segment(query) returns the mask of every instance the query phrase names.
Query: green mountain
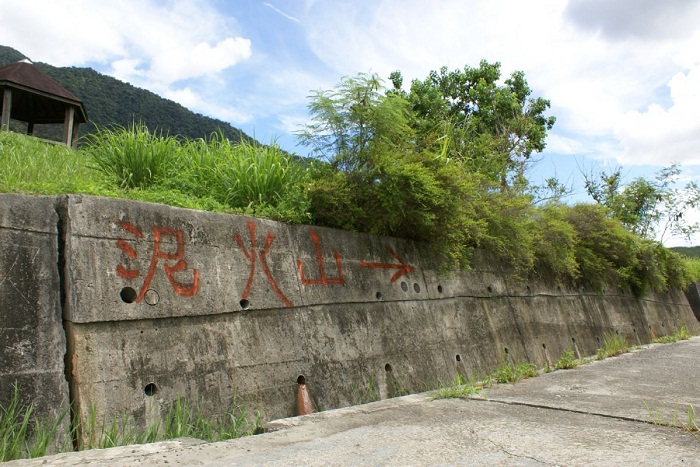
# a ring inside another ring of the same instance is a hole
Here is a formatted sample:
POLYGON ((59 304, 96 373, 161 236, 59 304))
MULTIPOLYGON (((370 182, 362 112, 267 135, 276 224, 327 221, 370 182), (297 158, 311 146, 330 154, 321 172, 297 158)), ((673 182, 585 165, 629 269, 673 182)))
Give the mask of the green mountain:
MULTIPOLYGON (((215 132, 221 131, 230 140, 237 141, 241 138, 252 141, 251 137, 225 122, 195 113, 175 102, 161 97, 153 93, 97 72, 90 68, 68 67, 57 67, 35 61, 34 65, 59 84, 82 100, 89 118, 89 123, 80 127, 80 135, 84 136, 94 132, 97 127, 109 127, 113 125, 128 126, 134 122, 142 121, 152 130, 160 131, 172 135, 177 135, 192 139, 208 137, 215 132)), ((15 49, 0 45, 0 67, 28 58, 15 49)), ((35 131, 36 136, 52 139, 60 139, 61 127, 56 125, 38 125, 35 131)), ((20 122, 13 122, 13 130, 23 131, 20 122)))
POLYGON ((676 252, 692 258, 700 258, 700 246, 693 246, 691 247, 671 247, 670 249, 676 252))

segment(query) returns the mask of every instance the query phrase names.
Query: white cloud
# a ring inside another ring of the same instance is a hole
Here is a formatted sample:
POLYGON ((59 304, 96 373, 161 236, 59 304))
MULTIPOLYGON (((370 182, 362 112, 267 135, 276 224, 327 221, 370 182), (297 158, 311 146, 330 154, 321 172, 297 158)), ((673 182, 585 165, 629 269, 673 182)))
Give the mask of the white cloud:
POLYGON ((305 114, 309 90, 332 87, 343 76, 372 70, 386 79, 391 71, 402 70, 405 85, 439 67, 477 66, 481 58, 502 63, 503 75, 522 69, 535 95, 550 99, 557 122, 548 139, 547 152, 614 160, 624 165, 639 164, 667 165, 671 161, 700 165, 700 104, 696 89, 700 89, 700 29, 690 26, 700 23, 700 0, 669 0, 668 5, 649 0, 641 8, 637 0, 587 0, 520 2, 509 0, 346 0, 293 2, 280 0, 243 5, 197 0, 124 0, 117 2, 35 0, 27 2, 0 0, 0 43, 17 48, 32 59, 58 65, 91 65, 137 86, 144 87, 202 113, 235 123, 266 122, 272 130, 292 132, 305 114), (251 35, 241 34, 237 20, 244 21, 251 35), (307 44, 291 42, 304 33, 307 44), (287 24, 290 31, 277 34, 287 24), (316 57, 308 62, 309 49, 316 57))
POLYGON ((166 90, 162 96, 176 102, 187 108, 207 115, 213 116, 218 119, 238 125, 251 122, 252 117, 249 113, 211 100, 194 91, 189 87, 175 90, 166 90))
POLYGON ((418 0, 386 0, 379 2, 365 2, 354 0, 329 3, 313 3, 302 22, 309 24, 308 37, 313 51, 340 75, 372 70, 384 77, 397 68, 403 72, 406 86, 412 78, 424 78, 432 68, 477 66, 480 59, 500 62, 505 76, 513 70, 523 70, 535 95, 550 99, 557 122, 550 137, 549 152, 561 147, 568 154, 572 149, 597 158, 615 158, 621 163, 649 163, 664 165, 672 158, 688 163, 700 163, 700 156, 690 156, 692 147, 697 147, 700 105, 691 105, 690 89, 695 89, 688 83, 682 96, 674 96, 674 107, 661 113, 654 105, 657 91, 670 83, 672 94, 681 92, 682 82, 669 83, 671 76, 700 62, 700 32, 684 26, 700 22, 698 1, 672 0, 683 3, 684 8, 676 10, 665 7, 656 14, 655 30, 645 32, 641 25, 645 20, 644 12, 636 12, 633 18, 620 16, 638 6, 630 2, 614 9, 615 17, 601 16, 602 9, 586 9, 584 18, 576 18, 564 2, 553 0, 533 2, 450 0, 428 4, 418 0), (667 21, 674 20, 684 28, 669 30, 667 21), (614 35, 616 23, 627 28, 624 34, 614 35), (643 134, 635 137, 635 125, 643 125, 643 134))
POLYGON ((620 161, 627 165, 644 164, 659 164, 663 161, 668 162, 679 162, 685 165, 700 164, 700 65, 685 73, 677 73, 668 83, 673 104, 667 109, 653 102, 643 111, 628 111, 620 120, 617 129, 617 134, 626 149, 620 161))
POLYGON ((301 130, 305 125, 309 123, 309 119, 308 115, 304 114, 283 114, 278 117, 279 122, 278 129, 287 133, 293 134, 301 130))
POLYGON ((97 4, 91 0, 76 0, 69 2, 58 2, 51 0, 34 0, 29 4, 7 0, 0 0, 0 26, 4 33, 3 43, 12 45, 36 61, 43 61, 59 66, 96 63, 111 64, 110 74, 118 78, 161 93, 176 81, 216 74, 251 57, 251 41, 233 34, 226 19, 204 2, 192 0, 178 0, 163 2, 152 0, 123 0, 117 3, 97 4))

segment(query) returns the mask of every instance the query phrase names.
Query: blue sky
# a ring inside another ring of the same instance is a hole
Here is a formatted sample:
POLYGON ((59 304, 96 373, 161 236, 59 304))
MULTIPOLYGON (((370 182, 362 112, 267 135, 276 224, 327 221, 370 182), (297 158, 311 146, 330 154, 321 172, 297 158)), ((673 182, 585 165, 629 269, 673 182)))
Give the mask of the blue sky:
POLYGON ((549 99, 558 122, 548 136, 548 147, 529 175, 535 183, 554 175, 578 189, 574 200, 583 200, 581 170, 622 166, 629 177, 648 176, 674 161, 683 164, 683 181, 700 180, 700 27, 700 0, 541 0, 529 2, 518 0, 268 0, 180 0, 172 1, 138 0, 103 1, 85 0, 0 0, 0 44, 14 47, 33 60, 60 66, 87 66, 176 101, 197 112, 224 120, 267 143, 274 137, 286 150, 303 154, 293 134, 306 120, 309 91, 333 87, 343 76, 372 71, 386 78, 392 70, 401 70, 406 84, 441 67, 477 66, 481 59, 501 62, 504 76, 515 70, 523 70, 535 96, 549 99))

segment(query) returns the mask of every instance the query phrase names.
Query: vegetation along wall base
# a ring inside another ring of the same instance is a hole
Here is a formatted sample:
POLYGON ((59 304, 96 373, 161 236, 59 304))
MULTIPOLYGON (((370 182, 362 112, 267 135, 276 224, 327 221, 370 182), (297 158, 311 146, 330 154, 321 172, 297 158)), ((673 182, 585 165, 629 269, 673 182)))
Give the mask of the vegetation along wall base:
POLYGON ((2 345, 0 349, 1 399, 9 398, 12 381, 17 381, 26 400, 33 401, 40 415, 55 415, 73 404, 75 414, 95 414, 98 420, 129 416, 131 423, 142 426, 161 419, 175 400, 184 398, 201 403, 203 410, 213 415, 228 406, 234 396, 250 410, 260 410, 266 420, 297 414, 298 386, 303 383, 316 411, 426 390, 460 376, 486 375, 503 360, 546 364, 569 348, 581 355, 594 354, 606 332, 624 335, 631 344, 643 344, 683 327, 696 328, 699 324, 685 295, 680 290, 638 298, 614 289, 602 294, 534 283, 514 283, 483 258, 473 270, 441 275, 427 245, 315 227, 287 225, 264 220, 90 196, 38 197, 0 194, 0 301, 2 345))

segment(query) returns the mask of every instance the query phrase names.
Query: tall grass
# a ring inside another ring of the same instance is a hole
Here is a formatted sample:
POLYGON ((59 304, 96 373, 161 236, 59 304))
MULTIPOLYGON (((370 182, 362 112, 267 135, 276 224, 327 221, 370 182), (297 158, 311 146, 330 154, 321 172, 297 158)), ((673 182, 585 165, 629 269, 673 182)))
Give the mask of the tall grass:
POLYGON ((54 194, 77 193, 82 191, 90 193, 97 190, 90 186, 99 186, 101 182, 101 177, 87 167, 87 160, 84 154, 72 151, 61 145, 49 144, 38 139, 10 132, 0 132, 0 192, 20 192, 27 193, 54 194))
POLYGON ((305 183, 308 179, 308 171, 287 155, 275 144, 264 146, 244 141, 232 143, 221 134, 214 134, 208 141, 202 140, 190 141, 183 144, 180 154, 180 164, 182 168, 174 178, 179 185, 185 187, 197 196, 210 196, 220 203, 240 212, 296 222, 308 221, 307 209, 309 205, 304 187, 305 183))
POLYGON ((89 194, 161 203, 180 207, 250 215, 294 223, 308 222, 310 218, 308 213, 309 205, 306 189, 308 170, 274 144, 267 146, 248 142, 232 143, 221 134, 214 134, 209 140, 181 141, 174 137, 150 131, 143 123, 136 123, 127 128, 120 127, 101 129, 86 138, 86 144, 76 152, 62 146, 48 144, 38 139, 9 132, 0 133, 0 192, 52 194, 89 194))
POLYGON ((33 419, 34 408, 32 404, 27 405, 22 403, 20 399, 20 393, 18 385, 14 383, 11 397, 6 406, 0 406, 0 462, 23 458, 33 458, 45 455, 48 447, 54 443, 58 433, 58 429, 61 424, 65 414, 60 415, 55 421, 42 420, 38 421, 33 419))
POLYGON ((114 417, 110 420, 105 418, 99 419, 95 407, 91 407, 88 414, 83 418, 78 414, 74 415, 73 426, 62 433, 60 427, 66 414, 61 415, 55 420, 38 420, 34 415, 33 405, 21 404, 19 387, 15 383, 12 395, 6 406, 0 406, 0 462, 24 458, 32 458, 44 456, 50 446, 57 446, 62 453, 72 450, 71 440, 77 440, 77 450, 109 448, 126 445, 148 443, 182 437, 191 437, 211 442, 231 439, 263 432, 262 417, 258 411, 252 416, 245 406, 234 396, 227 410, 216 416, 209 416, 202 410, 201 403, 193 404, 184 399, 175 400, 169 407, 163 423, 158 422, 141 429, 137 428, 133 419, 127 415, 114 417))
POLYGON ((86 139, 86 152, 91 157, 96 169, 102 172, 116 183, 121 188, 147 188, 168 176, 172 171, 178 147, 177 140, 161 133, 150 132, 144 123, 133 123, 129 128, 117 127, 113 129, 106 129, 98 128, 96 133, 89 135, 86 139))

